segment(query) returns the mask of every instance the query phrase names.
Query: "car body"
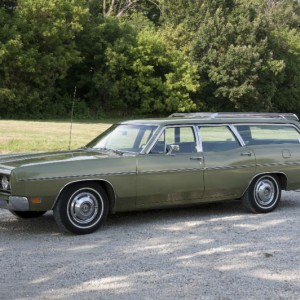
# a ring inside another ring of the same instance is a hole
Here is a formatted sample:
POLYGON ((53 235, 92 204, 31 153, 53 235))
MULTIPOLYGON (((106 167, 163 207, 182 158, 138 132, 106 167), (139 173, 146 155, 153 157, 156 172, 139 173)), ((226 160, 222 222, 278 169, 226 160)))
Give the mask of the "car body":
POLYGON ((265 213, 274 210, 280 201, 281 190, 292 190, 300 188, 300 125, 295 114, 223 113, 194 113, 192 114, 173 114, 170 118, 135 120, 118 123, 107 130, 85 147, 74 151, 4 155, 0 156, 0 207, 7 209, 20 218, 30 218, 40 216, 49 210, 53 210, 55 220, 62 229, 78 234, 94 232, 105 220, 108 214, 116 212, 149 209, 234 199, 240 199, 248 210, 257 213, 265 213))

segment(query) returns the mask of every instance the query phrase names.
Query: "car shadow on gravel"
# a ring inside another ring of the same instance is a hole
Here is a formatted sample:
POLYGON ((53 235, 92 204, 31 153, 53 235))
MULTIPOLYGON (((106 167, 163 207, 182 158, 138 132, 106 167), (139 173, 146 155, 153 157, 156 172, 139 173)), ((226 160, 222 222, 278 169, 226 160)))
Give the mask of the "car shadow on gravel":
POLYGON ((221 215, 230 215, 238 213, 243 213, 244 211, 240 203, 236 200, 231 200, 222 202, 184 206, 172 207, 173 208, 156 209, 144 211, 124 212, 110 215, 106 223, 106 226, 138 226, 138 224, 150 224, 160 222, 168 222, 178 221, 182 219, 187 219, 200 218, 204 216, 221 215))
MULTIPOLYGON (((183 206, 153 210, 126 212, 109 215, 109 216, 106 222, 98 231, 108 231, 111 229, 117 229, 135 227, 146 224, 150 225, 161 224, 170 224, 174 222, 200 220, 207 220, 211 218, 222 217, 233 217, 239 215, 253 215, 245 210, 239 200, 229 200, 220 202, 201 204, 190 206, 183 206)), ((10 235, 23 233, 42 234, 58 234, 73 235, 68 233, 63 233, 57 225, 54 220, 52 212, 48 212, 42 217, 30 219, 21 219, 14 216, 8 212, 2 212, 0 215, 0 234, 4 234, 6 233, 10 235)), ((293 210, 297 204, 296 202, 290 201, 283 196, 283 198, 277 210, 293 210)))
POLYGON ((0 234, 2 235, 6 234, 11 235, 17 235, 23 233, 32 234, 36 235, 37 234, 60 234, 60 230, 54 220, 52 212, 47 212, 44 216, 36 218, 30 219, 23 219, 17 218, 8 212, 4 214, 6 215, 0 214, 0 234))
MULTIPOLYGON (((106 231, 112 228, 128 228, 146 224, 165 223, 169 223, 190 219, 221 215, 231 215, 243 213, 243 209, 240 203, 234 199, 230 201, 196 205, 192 206, 178 207, 143 211, 123 212, 124 213, 111 214, 104 225, 97 231, 106 231)), ((10 235, 23 233, 32 234, 60 234, 73 235, 71 234, 62 232, 55 222, 52 212, 48 212, 41 217, 29 219, 24 219, 18 218, 7 211, 0 213, 0 234, 4 234, 6 233, 10 235)))
MULTIPOLYGON (((232 217, 240 215, 249 216, 253 216, 258 215, 247 211, 243 206, 240 200, 228 200, 224 201, 216 202, 168 208, 143 211, 125 212, 110 215, 104 227, 107 229, 113 227, 123 227, 137 226, 140 224, 152 224, 164 222, 170 223, 182 220, 188 221, 189 220, 195 220, 208 219, 214 217, 232 217)), ((290 196, 291 192, 283 192, 282 199, 279 205, 273 213, 277 211, 279 212, 283 210, 287 214, 289 210, 293 211, 300 203, 296 201, 290 201, 290 196)), ((300 192, 299 197, 300 199, 300 192)))

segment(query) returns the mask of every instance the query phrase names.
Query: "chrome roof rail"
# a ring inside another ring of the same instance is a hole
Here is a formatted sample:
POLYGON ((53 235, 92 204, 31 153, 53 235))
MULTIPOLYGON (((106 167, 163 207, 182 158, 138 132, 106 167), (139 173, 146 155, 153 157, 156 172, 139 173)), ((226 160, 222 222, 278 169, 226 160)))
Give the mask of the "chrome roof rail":
POLYGON ((248 113, 224 112, 215 113, 205 112, 197 112, 195 113, 174 113, 169 116, 171 118, 207 118, 211 119, 224 118, 273 118, 286 119, 299 121, 299 119, 296 114, 290 113, 262 113, 252 112, 248 113))

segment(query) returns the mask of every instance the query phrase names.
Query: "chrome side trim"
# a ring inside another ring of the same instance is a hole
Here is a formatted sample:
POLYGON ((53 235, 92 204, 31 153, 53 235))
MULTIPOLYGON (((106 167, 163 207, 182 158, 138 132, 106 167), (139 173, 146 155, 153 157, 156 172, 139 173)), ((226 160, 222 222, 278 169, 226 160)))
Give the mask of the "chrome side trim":
POLYGON ((72 179, 90 177, 108 176, 119 175, 135 175, 137 174, 136 171, 132 171, 130 172, 116 172, 108 173, 90 174, 79 175, 61 176, 49 177, 35 178, 21 179, 19 180, 20 182, 35 181, 54 180, 59 179, 72 179))
POLYGON ((300 165, 300 162, 288 162, 284 163, 278 163, 262 164, 256 164, 257 167, 264 167, 279 166, 296 166, 300 165))
POLYGON ((241 169, 245 168, 256 167, 256 165, 254 164, 249 164, 251 165, 246 165, 230 166, 210 167, 205 167, 204 170, 207 171, 215 170, 230 169, 241 169))
POLYGON ((199 171, 203 170, 202 171, 206 168, 187 168, 183 169, 175 169, 159 170, 151 170, 139 172, 139 175, 149 174, 153 174, 168 173, 185 172, 199 171))
MULTIPOLYGON (((261 164, 239 165, 241 166, 226 166, 206 167, 203 169, 208 170, 212 170, 229 169, 237 169, 251 167, 264 167, 289 166, 299 166, 300 164, 300 162, 289 162, 285 163, 277 163, 261 164)), ((271 172, 267 172, 265 173, 269 173, 271 172)), ((278 172, 276 173, 280 173, 282 172, 278 172)))

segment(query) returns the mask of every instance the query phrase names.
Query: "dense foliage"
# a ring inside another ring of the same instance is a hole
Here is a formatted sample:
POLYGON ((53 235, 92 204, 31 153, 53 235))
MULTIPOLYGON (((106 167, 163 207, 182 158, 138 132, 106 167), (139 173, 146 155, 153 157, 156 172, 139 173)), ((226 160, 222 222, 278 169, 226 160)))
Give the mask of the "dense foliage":
POLYGON ((300 112, 300 2, 292 0, 73 0, 1 0, 0 5, 0 106, 2 118, 45 118, 64 118, 70 115, 74 91, 76 86, 76 116, 93 118, 106 113, 121 115, 136 114, 158 115, 176 111, 273 111, 300 112))

